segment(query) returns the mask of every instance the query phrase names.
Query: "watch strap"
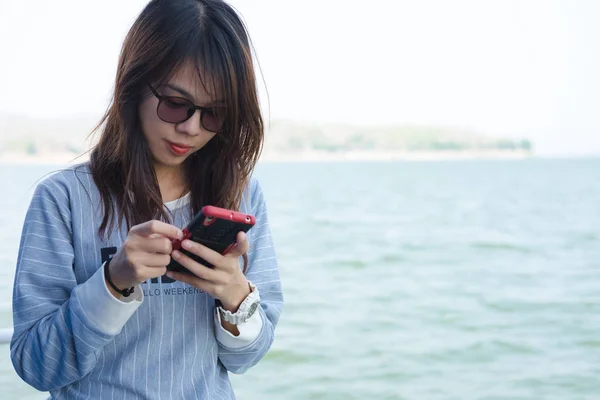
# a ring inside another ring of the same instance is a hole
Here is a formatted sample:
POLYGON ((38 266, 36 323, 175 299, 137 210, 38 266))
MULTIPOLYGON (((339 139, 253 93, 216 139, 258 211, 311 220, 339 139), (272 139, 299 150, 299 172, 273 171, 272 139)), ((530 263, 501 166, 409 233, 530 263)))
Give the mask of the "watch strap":
POLYGON ((218 306, 217 308, 221 318, 226 321, 235 325, 241 324, 247 321, 253 314, 256 310, 257 304, 252 308, 253 304, 260 302, 260 298, 258 288, 248 280, 251 292, 243 301, 237 311, 234 314, 230 311, 223 308, 220 302, 218 302, 218 306))

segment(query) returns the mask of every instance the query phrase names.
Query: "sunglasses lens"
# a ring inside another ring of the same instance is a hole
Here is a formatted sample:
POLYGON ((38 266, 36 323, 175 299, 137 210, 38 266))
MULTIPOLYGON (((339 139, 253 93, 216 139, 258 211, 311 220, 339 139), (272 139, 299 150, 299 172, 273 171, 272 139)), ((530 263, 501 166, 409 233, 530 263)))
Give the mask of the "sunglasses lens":
POLYGON ((208 110, 202 111, 202 118, 201 122, 203 127, 207 130, 213 132, 218 132, 221 128, 222 124, 220 118, 213 112, 208 110))
POLYGON ((173 97, 165 97, 159 104, 157 111, 159 118, 166 122, 173 123, 179 123, 188 119, 193 109, 193 105, 185 99, 173 97))

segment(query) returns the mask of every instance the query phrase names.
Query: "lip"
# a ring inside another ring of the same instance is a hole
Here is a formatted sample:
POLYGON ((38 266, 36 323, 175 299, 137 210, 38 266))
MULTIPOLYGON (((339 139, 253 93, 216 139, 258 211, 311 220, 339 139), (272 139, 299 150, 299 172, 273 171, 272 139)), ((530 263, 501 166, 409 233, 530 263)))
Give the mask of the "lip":
POLYGON ((171 142, 167 140, 165 140, 168 146, 175 155, 181 156, 187 154, 192 148, 192 147, 182 144, 171 142))

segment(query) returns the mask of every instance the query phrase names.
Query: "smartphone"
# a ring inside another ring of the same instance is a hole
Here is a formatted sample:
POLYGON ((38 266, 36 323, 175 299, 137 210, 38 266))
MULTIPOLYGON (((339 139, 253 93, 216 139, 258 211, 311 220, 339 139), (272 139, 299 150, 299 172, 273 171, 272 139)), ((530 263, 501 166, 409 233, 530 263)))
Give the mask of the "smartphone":
MULTIPOLYGON (((253 227, 256 221, 254 216, 213 206, 204 206, 201 210, 183 230, 184 235, 184 239, 176 239, 172 243, 173 250, 178 250, 198 262, 208 267, 214 266, 196 255, 189 252, 181 247, 181 241, 187 239, 200 243, 221 254, 227 254, 236 244, 237 235, 240 231, 247 232, 253 227)), ((190 273, 187 269, 172 258, 166 270, 186 273, 190 273)))

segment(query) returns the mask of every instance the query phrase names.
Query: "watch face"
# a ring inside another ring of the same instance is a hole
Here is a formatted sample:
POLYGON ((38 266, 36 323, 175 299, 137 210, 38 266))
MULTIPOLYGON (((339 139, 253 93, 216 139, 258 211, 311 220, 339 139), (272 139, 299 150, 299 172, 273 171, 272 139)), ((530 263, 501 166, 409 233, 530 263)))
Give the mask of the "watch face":
POLYGON ((252 303, 249 308, 248 311, 248 318, 250 318, 255 312, 259 304, 259 302, 257 301, 253 303, 252 303))

